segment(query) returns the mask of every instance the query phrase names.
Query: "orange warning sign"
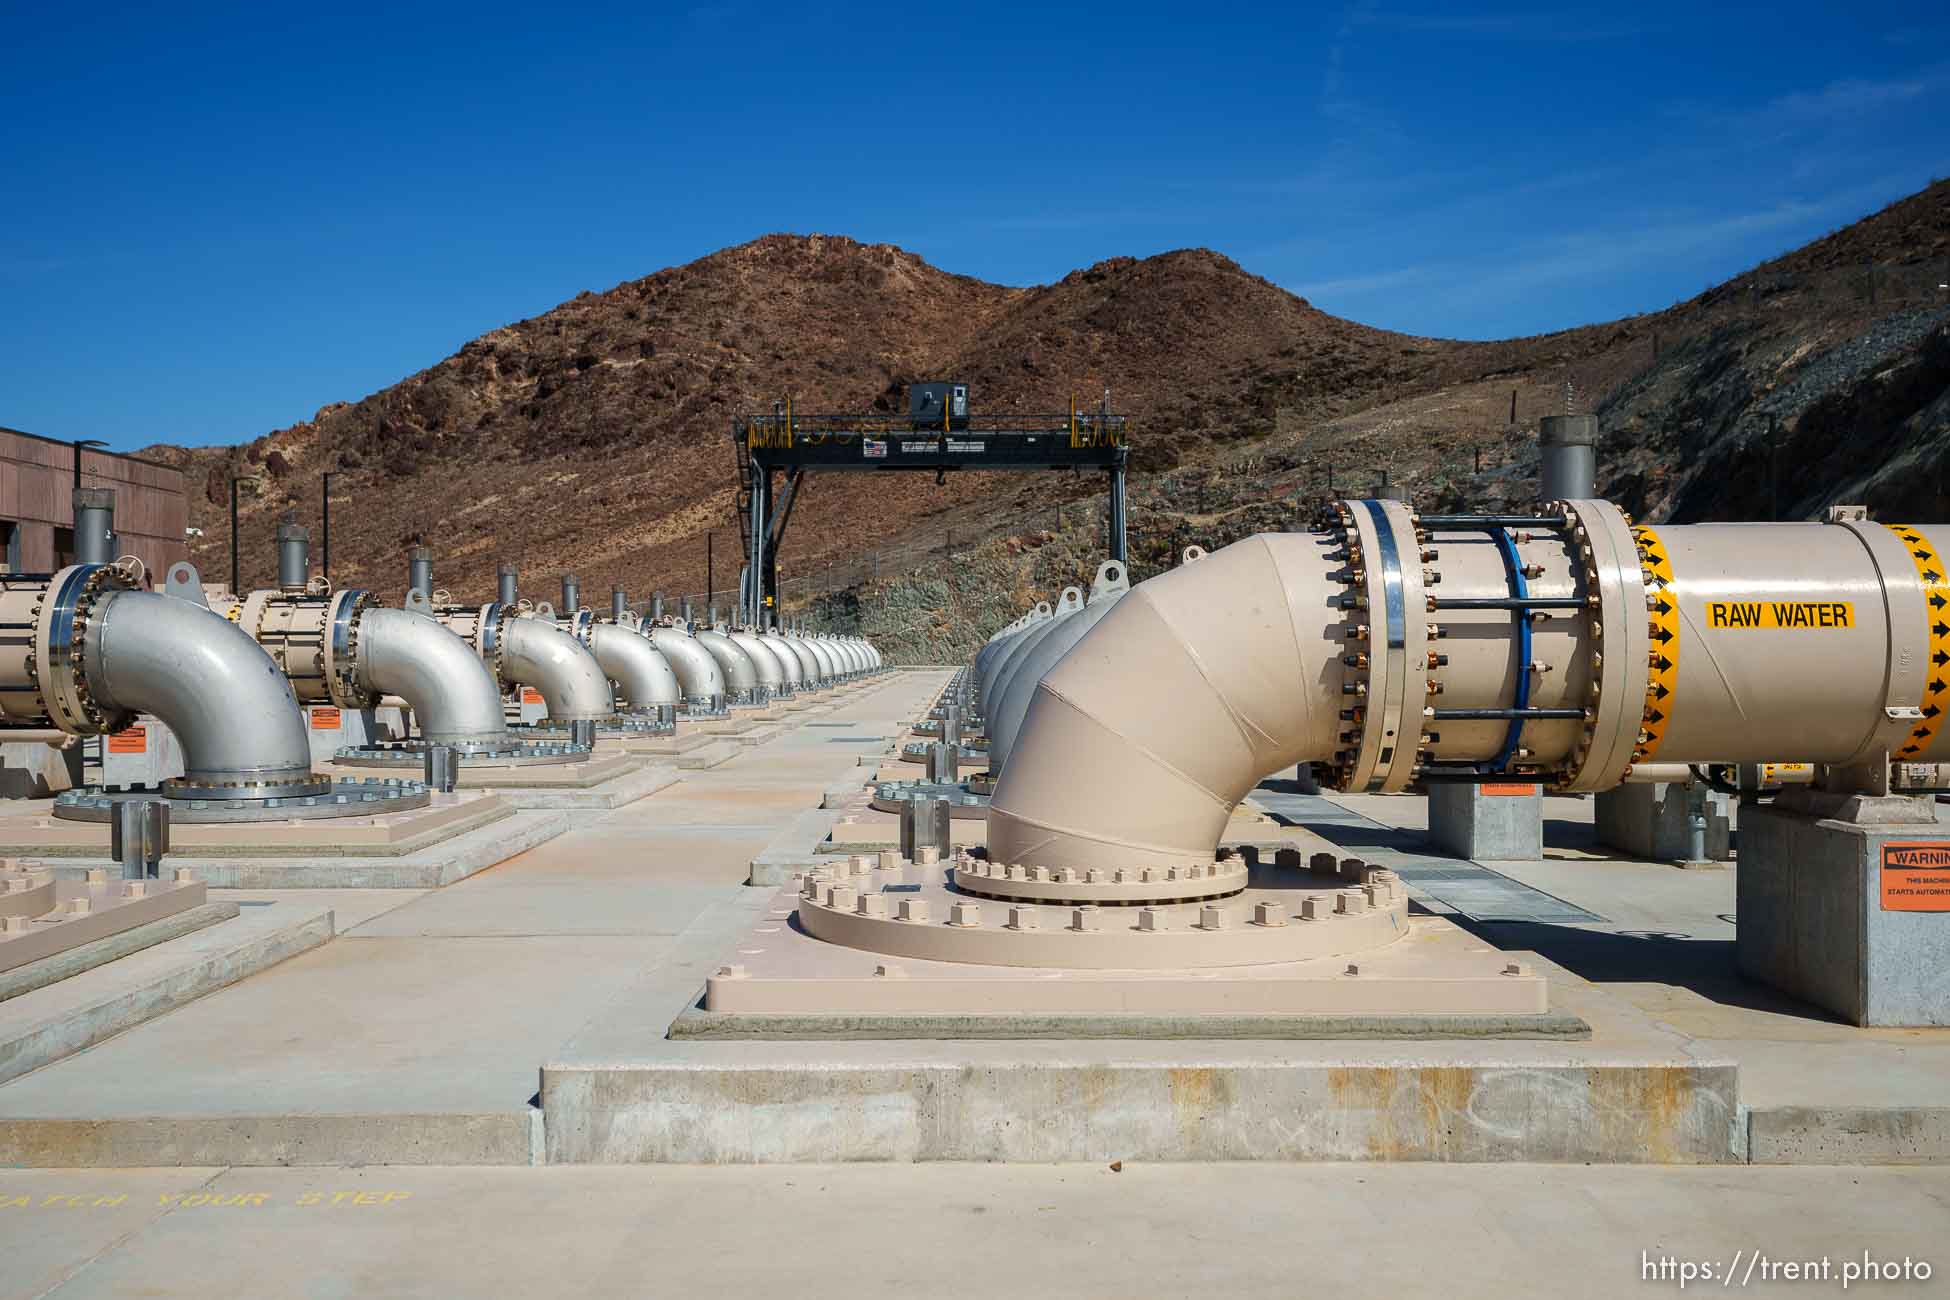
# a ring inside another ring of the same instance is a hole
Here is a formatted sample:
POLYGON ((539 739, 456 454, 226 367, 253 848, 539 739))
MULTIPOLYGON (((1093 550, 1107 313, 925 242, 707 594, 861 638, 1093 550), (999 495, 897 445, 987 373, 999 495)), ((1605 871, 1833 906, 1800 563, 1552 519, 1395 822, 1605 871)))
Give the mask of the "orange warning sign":
POLYGON ((341 709, 330 706, 314 706, 309 710, 311 728, 315 730, 335 731, 342 728, 341 709))
POLYGON ((1536 783, 1485 783, 1480 788, 1482 793, 1487 796, 1528 796, 1537 792, 1536 783))
POLYGON ((1891 842, 1882 845, 1881 904, 1883 910, 1902 911, 1950 912, 1950 841, 1891 842))
POLYGON ((520 702, 524 704, 540 704, 544 703, 544 698, 538 690, 528 687, 523 687, 521 691, 520 702))
POLYGON ((120 732, 109 735, 107 742, 107 751, 112 754, 141 754, 147 751, 146 727, 141 725, 133 725, 120 732))

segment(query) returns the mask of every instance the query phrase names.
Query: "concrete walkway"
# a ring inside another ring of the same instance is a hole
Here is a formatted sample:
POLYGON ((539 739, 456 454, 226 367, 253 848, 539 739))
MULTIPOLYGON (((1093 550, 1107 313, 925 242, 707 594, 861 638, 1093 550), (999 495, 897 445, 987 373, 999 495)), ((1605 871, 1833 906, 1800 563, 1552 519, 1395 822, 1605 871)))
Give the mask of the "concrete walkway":
MULTIPOLYGON (((936 691, 946 674, 900 674, 852 692, 827 717, 859 726, 790 726, 773 740, 619 810, 581 814, 585 823, 488 871, 435 892, 373 891, 346 898, 336 941, 68 1059, 0 1087, 0 1162, 35 1166, 188 1164, 529 1163, 538 1151, 538 1066, 593 1016, 620 997, 694 990, 764 893, 743 887, 750 860, 783 823, 819 802, 821 793, 936 691)), ((275 902, 279 894, 235 894, 275 902)))
POLYGON ((1600 1297, 1680 1294, 1680 1262, 1695 1270, 1684 1293, 1760 1288, 1798 1297, 1840 1294, 1844 1265, 1910 1263, 1911 1280, 1847 1292, 1925 1297, 1950 1293, 1950 1170, 1444 1166, 1128 1165, 1123 1167, 958 1165, 718 1168, 0 1171, 0 1296, 341 1297, 793 1295, 807 1300, 929 1296, 1380 1296, 1450 1300, 1538 1295, 1600 1297), (1766 1282, 1777 1262, 1827 1259, 1828 1280, 1766 1282), (1913 1280, 1920 1259, 1933 1276, 1913 1280))

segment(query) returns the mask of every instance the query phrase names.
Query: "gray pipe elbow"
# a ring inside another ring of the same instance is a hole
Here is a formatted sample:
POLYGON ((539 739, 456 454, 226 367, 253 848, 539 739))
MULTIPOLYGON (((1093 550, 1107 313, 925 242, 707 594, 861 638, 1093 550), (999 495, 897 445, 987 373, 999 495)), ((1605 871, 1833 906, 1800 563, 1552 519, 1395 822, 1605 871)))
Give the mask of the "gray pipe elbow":
POLYGON ((439 743, 461 743, 497 740, 506 734, 502 702, 494 675, 470 644, 435 619, 399 608, 370 607, 360 613, 358 627, 359 672, 367 689, 401 697, 412 707, 423 737, 439 743))
POLYGON ((753 639, 761 644, 777 658, 783 676, 788 685, 793 688, 810 687, 813 683, 806 677, 804 665, 783 641, 771 633, 750 633, 753 639))
POLYGON ((101 599, 84 652, 84 669, 90 692, 110 710, 151 713, 163 721, 182 745, 186 781, 205 784, 281 783, 309 777, 311 757, 305 722, 290 683, 271 656, 237 625, 198 604, 153 592, 121 591, 101 599))
POLYGON ((672 667, 687 698, 692 701, 705 702, 724 697, 727 691, 724 676, 715 659, 695 637, 680 629, 672 627, 656 627, 649 634, 655 647, 662 652, 672 667))
POLYGON ((747 632, 734 631, 729 634, 732 641, 742 649, 750 659, 761 685, 776 693, 788 687, 783 667, 776 652, 757 637, 747 632))
POLYGON ((819 663, 822 678, 828 682, 836 682, 840 676, 840 669, 837 659, 823 642, 815 639, 801 638, 799 643, 807 648, 819 663))
POLYGON ((767 643, 779 647, 782 653, 791 654, 800 666, 801 680, 807 687, 814 688, 824 685, 821 665, 815 656, 798 640, 769 632, 766 636, 767 643))
POLYGON ((711 655, 718 665, 726 684, 726 693, 730 698, 743 701, 751 699, 760 682, 754 665, 741 646, 726 635, 707 629, 695 633, 696 639, 711 655))
POLYGON ((509 680, 534 687, 543 693, 549 718, 558 722, 606 719, 616 712, 608 678, 594 656, 573 636, 552 623, 533 617, 504 618, 501 625, 503 673, 509 680))
POLYGON ((612 624, 595 624, 590 629, 590 648, 604 672, 619 685, 623 701, 636 710, 648 711, 663 706, 679 706, 682 702, 682 692, 675 672, 658 648, 638 632, 612 624))

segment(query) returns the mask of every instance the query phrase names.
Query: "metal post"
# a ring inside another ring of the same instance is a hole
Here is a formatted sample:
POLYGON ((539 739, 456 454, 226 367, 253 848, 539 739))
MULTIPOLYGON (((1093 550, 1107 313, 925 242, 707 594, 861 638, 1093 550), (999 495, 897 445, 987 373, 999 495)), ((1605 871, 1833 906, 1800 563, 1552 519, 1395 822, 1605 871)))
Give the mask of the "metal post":
POLYGON ((947 800, 939 798, 922 798, 905 802, 900 815, 900 844, 902 856, 915 861, 919 850, 929 848, 944 856, 952 852, 951 839, 951 807, 947 800))
POLYGON ((570 744, 577 746, 593 749, 596 738, 596 721, 592 719, 577 719, 570 722, 570 744))
POLYGON ((562 606, 558 613, 564 617, 572 617, 580 607, 579 580, 574 573, 564 573, 561 578, 562 598, 562 606))
POLYGON ((706 599, 708 603, 715 599, 714 544, 714 532, 707 530, 707 588, 706 599))
POLYGON ((514 564, 505 562, 498 565, 497 586, 497 601, 505 607, 511 609, 518 603, 518 570, 514 564))
POLYGON ((240 554, 238 532, 239 500, 239 479, 233 476, 230 480, 230 500, 229 504, 230 522, 231 578, 230 584, 232 593, 241 597, 240 554))
POLYGON ((457 784, 458 766, 454 750, 450 746, 435 744, 427 747, 423 754, 423 775, 425 784, 435 793, 454 793, 457 784))
POLYGON ((769 568, 765 533, 769 502, 770 470, 754 463, 752 468, 749 518, 751 553, 749 557, 750 590, 748 594, 750 605, 748 612, 752 627, 762 627, 765 610, 765 597, 772 584, 766 580, 769 568))
POLYGON ((1110 511, 1108 548, 1111 559, 1120 564, 1127 564, 1127 521, 1126 474, 1124 457, 1121 453, 1110 472, 1111 480, 1109 507, 1110 511))
POLYGON ((940 784, 954 784, 959 781, 958 768, 959 748, 955 745, 937 742, 928 747, 927 760, 927 773, 929 782, 940 784))
POLYGON ((137 880, 160 878, 160 860, 170 849, 168 803, 159 799, 132 799, 116 803, 113 808, 111 822, 111 854, 122 866, 124 879, 137 880))
POLYGON ((331 542, 330 517, 330 485, 336 471, 327 471, 322 474, 321 503, 321 574, 329 578, 330 574, 331 542))
POLYGON ((1595 446, 1598 434, 1597 419, 1594 415, 1554 415, 1541 417, 1539 431, 1541 461, 1539 500, 1543 502, 1593 499, 1595 495, 1595 446))
POLYGON ((627 599, 625 591, 621 586, 613 586, 611 596, 611 617, 614 622, 621 623, 628 611, 627 599))
POLYGON ((653 623, 660 623, 663 617, 663 597, 661 592, 653 592, 651 600, 651 619, 653 623))
POLYGON ((277 526, 276 535, 278 555, 278 586, 285 591, 304 591, 308 581, 309 532, 287 515, 277 526))
POLYGON ((77 564, 109 564, 113 562, 113 517, 114 495, 112 490, 99 488, 75 488, 72 492, 74 559, 77 564))
POLYGON ((419 592, 430 601, 432 590, 432 549, 424 545, 416 545, 409 550, 409 588, 419 592))

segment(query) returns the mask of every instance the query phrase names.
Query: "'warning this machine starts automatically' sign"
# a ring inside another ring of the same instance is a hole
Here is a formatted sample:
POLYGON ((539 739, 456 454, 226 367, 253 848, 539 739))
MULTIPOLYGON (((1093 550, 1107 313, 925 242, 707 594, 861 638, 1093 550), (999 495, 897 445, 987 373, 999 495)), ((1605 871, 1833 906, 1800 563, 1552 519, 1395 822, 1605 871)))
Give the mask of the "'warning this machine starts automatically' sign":
POLYGON ((1881 902, 1884 911, 1950 911, 1950 842, 1891 842, 1882 845, 1881 902))

